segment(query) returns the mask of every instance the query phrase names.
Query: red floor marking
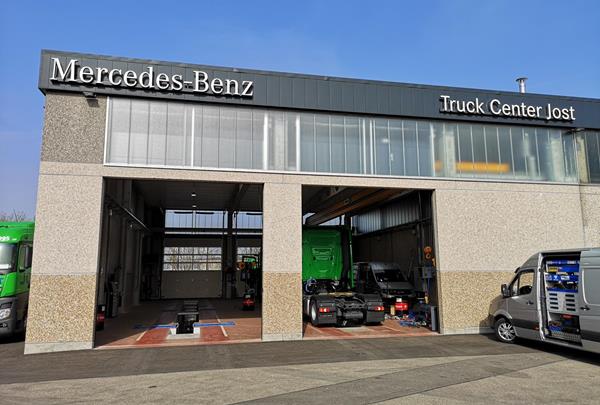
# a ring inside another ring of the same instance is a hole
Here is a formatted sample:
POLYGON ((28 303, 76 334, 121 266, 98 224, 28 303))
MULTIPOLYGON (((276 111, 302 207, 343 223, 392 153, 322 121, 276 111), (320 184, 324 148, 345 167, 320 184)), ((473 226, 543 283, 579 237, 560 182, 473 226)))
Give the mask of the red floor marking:
POLYGON ((166 340, 169 333, 169 329, 151 329, 144 334, 139 341, 138 340, 135 344, 143 345, 147 344, 164 343, 166 340))
POLYGON ((353 334, 346 332, 339 328, 333 327, 328 327, 326 328, 318 329, 320 333, 321 332, 326 335, 339 337, 346 336, 353 336, 353 334))
MULTIPOLYGON (((144 345, 151 344, 164 343, 167 339, 167 337, 170 333, 168 328, 157 328, 146 331, 143 335, 139 340, 134 343, 137 345, 144 345)), ((158 325, 163 325, 171 323, 175 321, 176 317, 176 312, 165 311, 167 312, 162 312, 158 319, 155 323, 158 325)))
MULTIPOLYGON (((228 337, 224 336, 220 326, 211 326, 207 327, 200 327, 200 341, 204 342, 208 342, 221 341, 229 340, 228 337)), ((200 323, 218 323, 215 309, 204 309, 199 311, 200 323)))

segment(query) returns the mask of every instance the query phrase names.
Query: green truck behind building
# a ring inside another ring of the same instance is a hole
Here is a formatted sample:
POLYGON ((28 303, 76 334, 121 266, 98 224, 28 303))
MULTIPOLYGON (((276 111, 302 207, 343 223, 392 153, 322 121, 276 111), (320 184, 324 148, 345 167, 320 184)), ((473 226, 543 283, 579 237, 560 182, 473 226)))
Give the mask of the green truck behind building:
POLYGON ((380 294, 362 294, 354 291, 354 284, 352 256, 352 237, 350 229, 340 226, 320 226, 303 228, 302 267, 303 299, 303 313, 314 326, 327 325, 333 325, 344 326, 350 324, 377 324, 384 321, 384 307, 380 294))
POLYGON ((0 222, 0 337, 12 336, 18 333, 23 333, 26 327, 27 311, 31 273, 31 266, 33 246, 34 222, 0 222))

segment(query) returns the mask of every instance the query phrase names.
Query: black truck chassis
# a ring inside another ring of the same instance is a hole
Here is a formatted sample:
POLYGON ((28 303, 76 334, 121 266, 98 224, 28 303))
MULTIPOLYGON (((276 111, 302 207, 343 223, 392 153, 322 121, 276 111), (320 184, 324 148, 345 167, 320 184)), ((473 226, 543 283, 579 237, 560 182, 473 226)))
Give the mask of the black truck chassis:
POLYGON ((334 294, 321 294, 305 295, 303 298, 303 309, 304 313, 309 319, 314 326, 327 325, 331 325, 344 326, 348 324, 377 324, 383 322, 385 314, 382 300, 379 295, 369 294, 334 294))

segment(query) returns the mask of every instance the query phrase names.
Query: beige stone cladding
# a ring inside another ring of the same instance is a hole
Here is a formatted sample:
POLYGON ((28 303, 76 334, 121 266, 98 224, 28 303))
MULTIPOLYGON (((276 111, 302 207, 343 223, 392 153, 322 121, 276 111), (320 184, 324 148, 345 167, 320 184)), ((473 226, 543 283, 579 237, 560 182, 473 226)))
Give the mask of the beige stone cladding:
POLYGON ((492 299, 499 295, 501 283, 509 281, 513 271, 538 250, 577 248, 584 246, 580 197, 576 187, 550 185, 528 191, 499 189, 484 185, 479 189, 437 189, 434 194, 436 235, 437 239, 438 276, 442 333, 476 332, 488 326, 487 319, 489 305, 492 299))
POLYGON ((596 247, 600 246, 600 185, 588 186, 583 186, 580 188, 581 204, 582 210, 585 245, 589 247, 596 247))
POLYGON ((42 161, 68 162, 75 163, 103 163, 106 114, 106 98, 88 99, 79 94, 73 93, 48 93, 46 96, 45 113, 41 157, 42 161))
POLYGON ((293 340, 302 338, 302 292, 301 287, 302 257, 301 253, 302 245, 302 211, 301 207, 302 195, 301 184, 265 183, 263 191, 264 198, 263 245, 263 288, 262 319, 262 337, 264 341, 279 340, 293 340))
POLYGON ((302 280, 301 273, 283 272, 263 272, 263 279, 262 327, 262 341, 291 340, 302 339, 302 280))
POLYGON ((41 352, 92 348, 93 344, 94 322, 94 311, 96 288, 96 274, 82 275, 58 275, 32 274, 29 313, 25 351, 27 354, 41 352))
POLYGON ((442 334, 471 333, 488 332, 490 325, 487 318, 491 301, 500 294, 500 287, 502 283, 508 283, 514 275, 512 271, 456 271, 452 272, 438 272, 439 305, 442 314, 441 325, 442 334))
POLYGON ((100 231, 103 180, 100 176, 54 175, 40 174, 38 192, 30 300, 25 348, 26 353, 41 351, 80 348, 91 348, 93 341, 93 326, 100 231))

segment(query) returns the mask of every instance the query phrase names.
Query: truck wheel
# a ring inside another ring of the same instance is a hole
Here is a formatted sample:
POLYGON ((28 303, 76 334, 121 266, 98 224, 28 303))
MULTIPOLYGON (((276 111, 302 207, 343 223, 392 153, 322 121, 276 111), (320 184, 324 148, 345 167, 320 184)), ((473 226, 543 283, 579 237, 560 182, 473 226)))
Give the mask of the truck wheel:
POLYGON ((310 309, 310 320, 312 325, 314 326, 318 326, 319 324, 318 313, 317 306, 315 302, 311 302, 310 309))
POLYGON ((497 320, 494 325, 495 332, 496 338, 500 341, 504 343, 515 343, 516 335, 514 327, 511 322, 507 319, 502 317, 497 320))

